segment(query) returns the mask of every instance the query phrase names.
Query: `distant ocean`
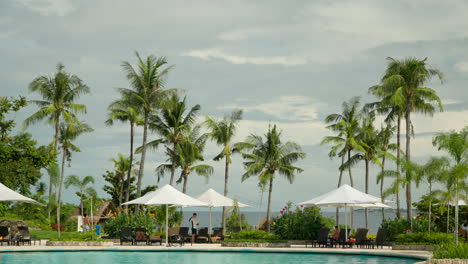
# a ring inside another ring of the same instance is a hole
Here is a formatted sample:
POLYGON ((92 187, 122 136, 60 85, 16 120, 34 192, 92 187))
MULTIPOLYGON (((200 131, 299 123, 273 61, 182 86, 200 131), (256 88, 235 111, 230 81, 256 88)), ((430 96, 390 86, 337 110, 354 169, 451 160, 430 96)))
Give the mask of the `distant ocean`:
MULTIPOLYGON (((189 226, 188 218, 189 219, 195 211, 198 215, 199 221, 201 227, 209 227, 209 212, 205 211, 199 211, 189 210, 183 209, 183 221, 182 226, 189 226)), ((382 221, 381 209, 369 209, 369 234, 376 234, 379 227, 382 221)), ((256 227, 266 216, 266 212, 258 212, 246 211, 241 213, 245 215, 250 225, 254 226, 256 227)), ((354 220, 353 227, 356 228, 365 227, 365 213, 364 209, 354 210, 354 220)), ((214 211, 212 214, 212 226, 217 227, 221 226, 222 216, 222 212, 218 211, 214 211)), ((394 210, 386 210, 385 215, 386 219, 394 219, 396 216, 394 210)), ((327 211, 322 211, 321 213, 323 216, 335 219, 335 212, 327 211)), ((344 215, 343 210, 340 210, 340 224, 344 224, 344 215)), ((349 213, 348 209, 348 226, 349 224, 349 213)), ((406 212, 402 210, 402 214, 406 214, 406 212)))

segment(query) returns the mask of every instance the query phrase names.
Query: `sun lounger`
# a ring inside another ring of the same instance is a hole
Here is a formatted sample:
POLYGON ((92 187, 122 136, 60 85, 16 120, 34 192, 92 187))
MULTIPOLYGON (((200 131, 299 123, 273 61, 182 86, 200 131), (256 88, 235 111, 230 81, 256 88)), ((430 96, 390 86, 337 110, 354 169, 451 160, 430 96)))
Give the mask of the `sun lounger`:
POLYGON ((22 243, 23 246, 26 243, 30 245, 31 245, 31 238, 28 227, 26 226, 18 226, 18 233, 19 235, 18 240, 18 244, 21 243, 22 243))
POLYGON ((191 242, 191 240, 192 236, 190 235, 189 234, 189 227, 180 227, 180 230, 179 230, 181 238, 186 242, 191 242))
POLYGON ((168 244, 170 245, 176 243, 180 244, 180 246, 184 245, 184 241, 180 235, 180 228, 178 227, 170 227, 168 231, 168 244))
POLYGON ((7 245, 10 245, 11 239, 10 233, 9 232, 9 228, 5 226, 0 226, 0 245, 4 246, 3 245, 3 243, 7 243, 7 245))
POLYGON ((134 244, 133 229, 130 227, 125 227, 121 229, 120 244, 121 245, 123 245, 124 242, 129 242, 133 245, 134 244))
POLYGON ((317 245, 319 245, 319 247, 324 246, 325 248, 328 244, 328 235, 330 231, 330 229, 328 228, 321 228, 318 233, 317 235, 317 239, 313 240, 306 240, 305 243, 306 248, 309 244, 314 247, 317 245))
POLYGON ((368 246, 368 242, 367 235, 368 229, 362 228, 358 228, 356 232, 356 234, 355 241, 351 241, 349 240, 344 243, 343 242, 343 247, 347 245, 350 247, 353 247, 353 245, 359 246, 361 248, 365 246, 368 246))
POLYGON ((365 244, 366 242, 366 246, 370 248, 370 247, 374 248, 375 246, 383 248, 383 246, 388 246, 389 244, 387 240, 388 234, 388 230, 380 227, 377 233, 375 241, 371 239, 366 239, 365 244))
POLYGON ((196 241, 199 243, 208 243, 209 241, 209 239, 208 228, 206 227, 200 229, 196 238, 196 241))
POLYGON ((223 228, 218 228, 217 230, 216 228, 211 236, 211 241, 214 243, 218 243, 222 241, 223 240, 224 240, 223 228))
POLYGON ((148 246, 148 241, 149 237, 148 237, 146 228, 136 228, 135 231, 135 235, 134 244, 137 245, 138 245, 138 242, 145 242, 148 246))
POLYGON ((152 245, 154 243, 159 243, 159 245, 162 245, 162 240, 160 236, 149 236, 148 241, 148 245, 152 245))
POLYGON ((338 245, 345 247, 344 246, 346 243, 346 238, 349 237, 350 229, 341 229, 339 235, 338 239, 334 240, 334 239, 329 240, 331 241, 331 246, 334 247, 332 246, 336 247, 338 245), (347 230, 348 234, 346 236, 346 232, 347 230))

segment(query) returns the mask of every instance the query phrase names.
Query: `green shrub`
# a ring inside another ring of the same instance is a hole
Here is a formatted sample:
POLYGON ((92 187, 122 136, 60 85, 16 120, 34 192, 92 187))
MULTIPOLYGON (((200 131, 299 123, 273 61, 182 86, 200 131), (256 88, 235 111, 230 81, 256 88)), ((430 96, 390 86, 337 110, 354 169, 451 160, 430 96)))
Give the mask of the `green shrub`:
POLYGON ((395 241, 396 237, 401 234, 406 234, 407 230, 409 230, 411 226, 409 221, 405 219, 400 219, 396 218, 392 220, 390 220, 384 219, 382 222, 380 227, 388 230, 388 240, 391 241, 395 241))
POLYGON ((231 212, 230 216, 226 218, 226 227, 227 231, 232 231, 237 227, 242 227, 243 230, 251 230, 253 226, 249 225, 249 224, 245 215, 240 213, 240 212, 237 201, 231 209, 229 209, 231 212))
POLYGON ((301 240, 316 239, 319 229, 324 227, 331 228, 335 225, 333 220, 320 215, 320 209, 315 207, 305 208, 302 212, 302 208, 297 207, 295 210, 290 210, 291 204, 287 204, 289 205, 280 211, 281 215, 273 220, 272 226, 273 232, 278 235, 281 239, 292 240, 301 240))
POLYGON ((236 233, 232 234, 231 237, 233 239, 241 239, 260 240, 280 240, 279 236, 274 234, 259 230, 245 230, 247 231, 243 231, 236 233))
POLYGON ((413 244, 428 245, 432 245, 445 244, 452 243, 454 240, 453 234, 439 233, 418 232, 420 233, 415 233, 401 234, 397 235, 395 239, 395 242, 402 244, 413 244))
POLYGON ((464 243, 459 243, 458 245, 453 243, 449 244, 442 244, 436 247, 434 251, 433 252, 433 258, 438 259, 468 259, 468 244, 464 243))
POLYGON ((102 230, 110 237, 113 238, 119 238, 121 234, 122 227, 130 227, 134 228, 141 227, 146 228, 148 235, 152 233, 155 228, 156 222, 155 218, 148 214, 144 213, 137 215, 125 213, 121 213, 111 217, 106 223, 102 230))

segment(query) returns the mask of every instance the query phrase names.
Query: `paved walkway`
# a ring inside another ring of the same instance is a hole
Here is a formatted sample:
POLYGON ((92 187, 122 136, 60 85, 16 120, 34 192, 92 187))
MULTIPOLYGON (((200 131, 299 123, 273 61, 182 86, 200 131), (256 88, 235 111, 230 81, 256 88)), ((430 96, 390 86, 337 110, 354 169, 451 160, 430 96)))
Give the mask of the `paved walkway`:
POLYGON ((377 249, 370 249, 348 248, 344 249, 338 248, 306 248, 302 246, 294 246, 290 248, 251 248, 229 247, 223 247, 219 244, 194 244, 192 247, 189 243, 183 246, 166 247, 164 246, 145 246, 147 245, 136 246, 115 244, 111 247, 87 246, 66 246, 58 247, 46 246, 43 240, 42 245, 22 246, 0 246, 0 252, 31 251, 59 251, 68 250, 73 251, 78 250, 93 251, 98 250, 106 251, 110 250, 135 251, 176 251, 181 249, 191 251, 191 250, 198 251, 266 251, 308 253, 314 253, 349 254, 377 255, 390 256, 399 256, 403 257, 408 256, 414 256, 419 258, 426 259, 430 257, 432 253, 425 251, 391 250, 391 248, 377 249))

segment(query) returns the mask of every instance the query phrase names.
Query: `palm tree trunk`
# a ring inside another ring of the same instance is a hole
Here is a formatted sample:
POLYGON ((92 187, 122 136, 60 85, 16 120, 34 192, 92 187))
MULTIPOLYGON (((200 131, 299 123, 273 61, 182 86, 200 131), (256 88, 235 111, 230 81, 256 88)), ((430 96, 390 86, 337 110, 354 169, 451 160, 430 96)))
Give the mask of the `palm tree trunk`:
POLYGON ((184 172, 183 178, 184 182, 183 183, 183 193, 185 194, 187 192, 187 188, 188 174, 187 176, 184 172))
MULTIPOLYGON (((397 124, 397 182, 399 182, 400 174, 400 154, 401 144, 400 140, 401 132, 401 119, 400 115, 398 115, 397 124)), ((396 193, 397 218, 400 219, 401 217, 400 198, 399 186, 398 189, 396 193)))
MULTIPOLYGON (((52 198, 53 188, 52 179, 49 174, 49 199, 47 211, 48 211, 48 218, 49 222, 51 222, 52 198)), ((55 125, 54 144, 54 152, 57 153, 58 144, 59 130, 59 124, 60 118, 56 116, 55 125)))
MULTIPOLYGON (((224 192, 224 196, 227 196, 228 192, 228 188, 229 170, 229 160, 227 154, 225 157, 225 175, 224 192)), ((222 227, 225 232, 226 229, 226 222, 225 224, 226 218, 226 207, 223 207, 222 216, 222 227)))
MULTIPOLYGON (((146 148, 147 148, 146 144, 147 138, 148 126, 149 112, 145 110, 144 119, 143 140, 141 155, 140 165, 138 173, 137 188, 137 197, 141 197, 141 190, 142 180, 144 172, 144 168, 146 155, 146 148)), ((135 215, 139 213, 140 207, 139 205, 136 205, 135 215)))
POLYGON ((431 227, 432 213, 431 211, 432 207, 431 209, 432 203, 432 185, 433 184, 429 183, 429 200, 428 217, 428 230, 429 234, 431 231, 431 227))
POLYGON ((119 199, 119 208, 122 208, 123 199, 124 193, 125 177, 125 175, 123 174, 121 174, 121 178, 119 175, 120 188, 119 199))
POLYGON ((170 184, 172 187, 175 175, 175 170, 176 166, 175 161, 176 163, 175 158, 176 158, 175 155, 176 155, 177 143, 175 142, 173 142, 173 157, 171 159, 171 171, 170 184))
POLYGON ((52 196, 53 191, 52 182, 52 177, 53 176, 49 175, 49 197, 47 211, 49 223, 51 222, 51 211, 53 195, 52 196))
MULTIPOLYGON (((127 175, 126 186, 126 193, 125 202, 127 202, 129 201, 130 191, 130 186, 132 169, 133 161, 133 150, 134 130, 134 123, 132 122, 130 122, 130 160, 129 167, 127 175)), ((125 205, 125 207, 128 211, 128 205, 125 205)))
POLYGON ((81 215, 83 218, 84 214, 84 206, 83 201, 84 203, 83 198, 83 194, 82 196, 83 192, 81 190, 80 193, 81 191, 80 196, 81 210, 81 215))
MULTIPOLYGON (((409 162, 411 157, 410 153, 411 133, 411 121, 410 116, 411 112, 410 105, 410 100, 411 99, 407 98, 406 109, 405 117, 406 125, 406 158, 407 162, 409 162)), ((408 181, 407 180, 406 189, 406 195, 407 213, 407 217, 411 224, 411 230, 413 226, 412 223, 412 209, 411 211, 412 206, 411 189, 411 184, 410 173, 407 169, 406 172, 406 177, 408 181)))
MULTIPOLYGON (((354 211, 352 207, 350 207, 350 224, 351 230, 353 227, 354 215, 354 211)), ((351 187, 354 187, 354 184, 351 170, 351 166, 348 166, 348 170, 350 179, 351 187)), ((348 161, 350 160, 351 156, 351 150, 348 150, 348 161)))
POLYGON ((458 178, 455 183, 455 213, 454 226, 455 224, 454 231, 454 240, 455 244, 458 244, 458 236, 459 214, 459 204, 458 206, 459 199, 458 180, 458 178))
POLYGON ((269 189, 268 199, 267 212, 267 232, 269 232, 271 231, 270 224, 271 205, 272 192, 273 184, 273 177, 270 178, 269 189))
MULTIPOLYGON (((343 171, 342 167, 344 163, 345 159, 345 155, 343 153, 342 157, 341 164, 339 171, 340 170, 339 178, 337 187, 339 188, 341 186, 342 182, 343 171)), ((336 210, 336 225, 340 226, 339 225, 339 219, 340 221, 339 212, 339 207, 337 207, 336 210)))
POLYGON ((450 213, 450 203, 448 200, 447 205, 447 231, 446 231, 448 235, 449 231, 449 227, 450 213))
POLYGON ((62 165, 61 170, 59 187, 57 203, 57 223, 58 239, 60 239, 60 233, 61 223, 60 219, 61 207, 61 200, 62 192, 64 177, 64 171, 66 158, 67 152, 66 148, 63 148, 62 165))
MULTIPOLYGON (((382 158, 382 176, 380 184, 380 191, 381 199, 382 203, 386 202, 384 200, 383 194, 384 190, 384 181, 385 163, 385 153, 384 156, 382 158)), ((385 211, 383 207, 382 209, 382 220, 386 219, 385 218, 385 211)))
MULTIPOLYGON (((368 194, 369 184, 369 160, 365 159, 365 190, 366 194, 368 194)), ((365 224, 367 230, 368 228, 368 208, 365 208, 365 224)))

